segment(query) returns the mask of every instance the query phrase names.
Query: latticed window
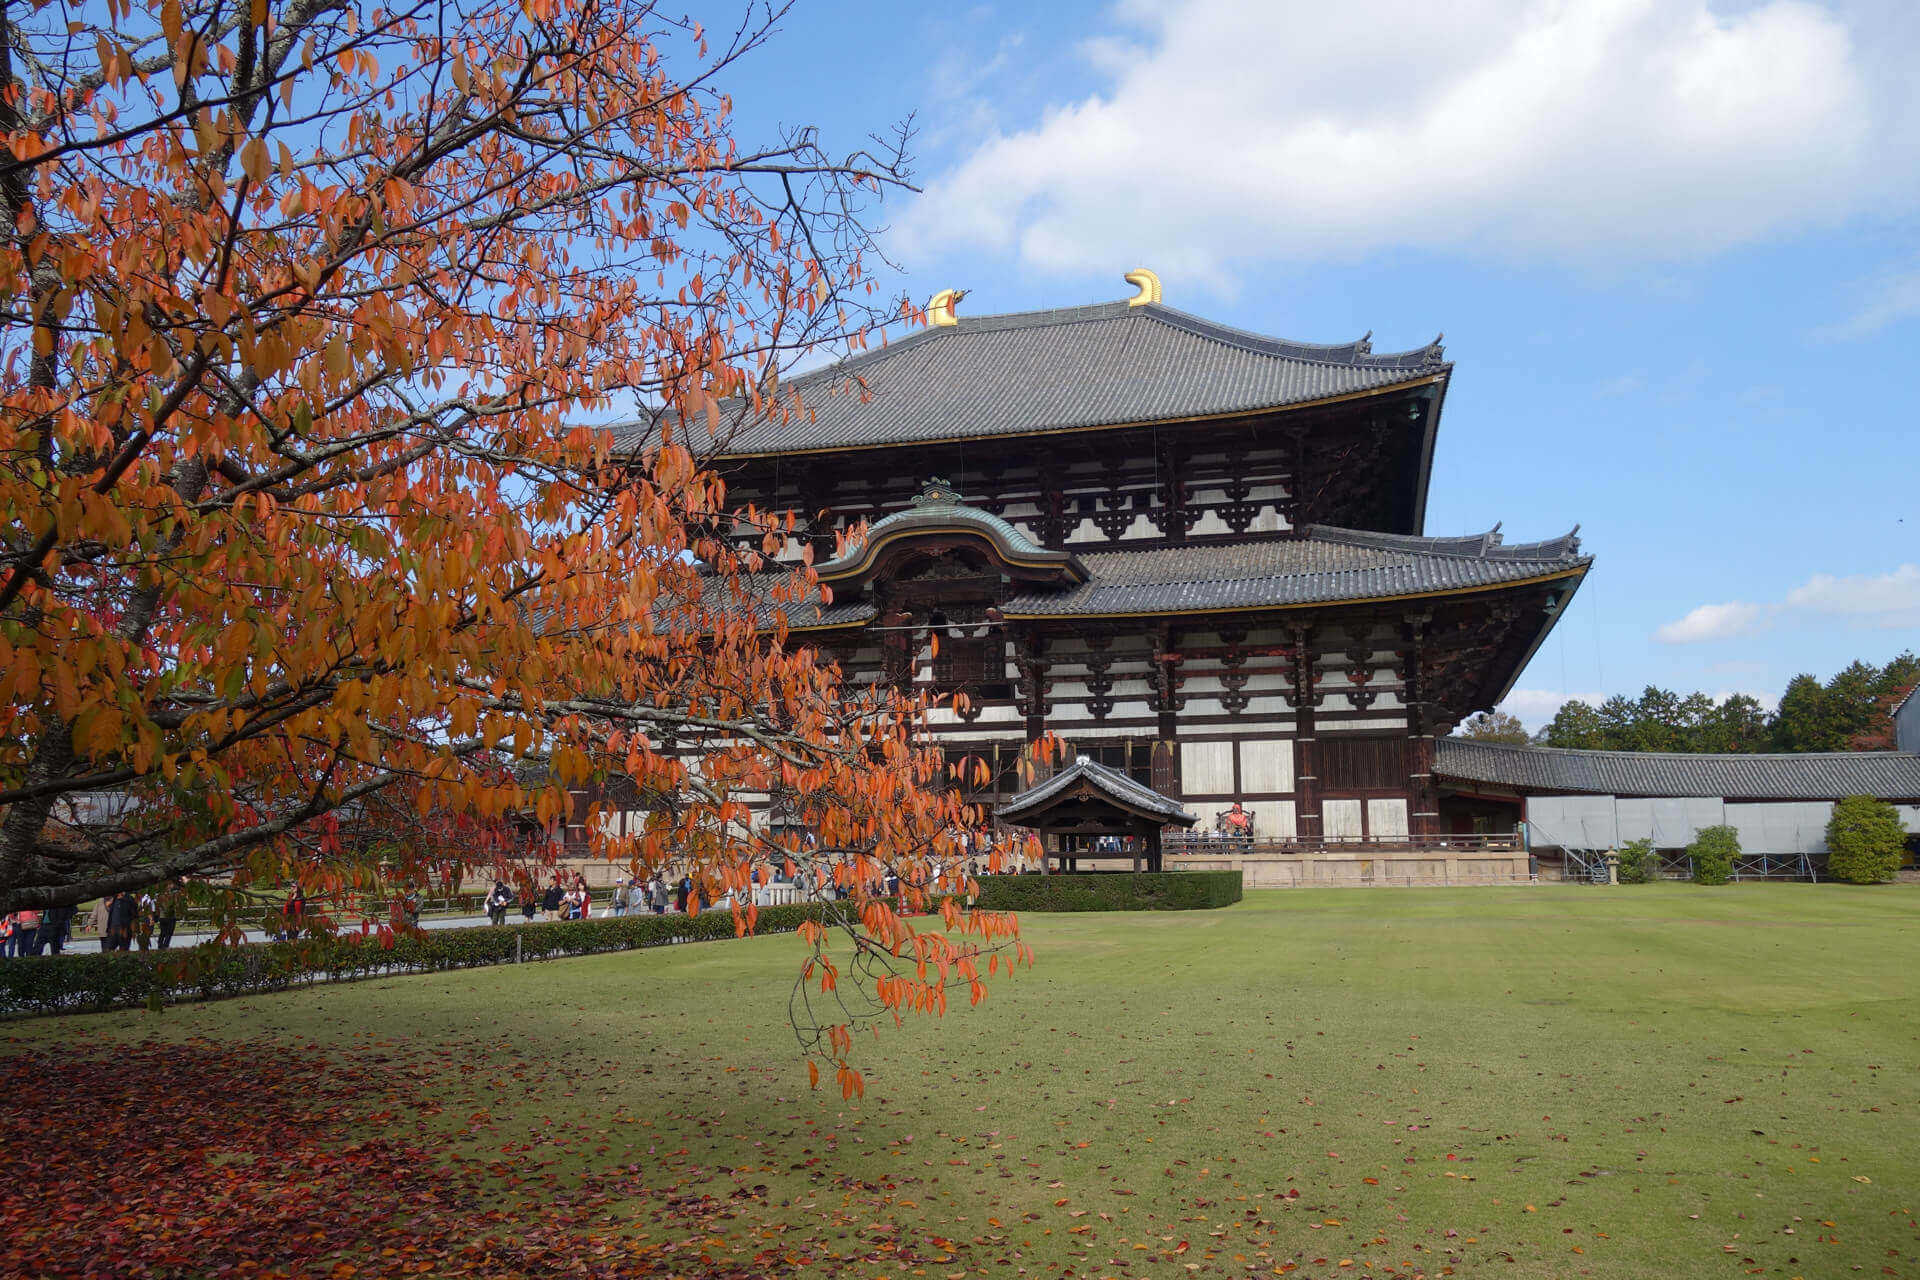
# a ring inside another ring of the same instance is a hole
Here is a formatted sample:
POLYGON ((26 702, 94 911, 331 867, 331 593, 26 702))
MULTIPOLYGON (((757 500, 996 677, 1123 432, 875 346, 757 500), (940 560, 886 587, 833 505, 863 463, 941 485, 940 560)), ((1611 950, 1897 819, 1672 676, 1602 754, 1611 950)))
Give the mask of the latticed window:
POLYGON ((1071 745, 1065 757, 1069 760, 1077 756, 1085 756, 1098 763, 1118 771, 1147 786, 1153 786, 1152 754, 1153 744, 1151 739, 1134 739, 1130 740, 1102 740, 1071 745))
POLYGON ((1006 682, 1005 644, 999 637, 963 638, 941 635, 932 666, 933 681, 937 687, 944 689, 976 688, 983 685, 1006 682))

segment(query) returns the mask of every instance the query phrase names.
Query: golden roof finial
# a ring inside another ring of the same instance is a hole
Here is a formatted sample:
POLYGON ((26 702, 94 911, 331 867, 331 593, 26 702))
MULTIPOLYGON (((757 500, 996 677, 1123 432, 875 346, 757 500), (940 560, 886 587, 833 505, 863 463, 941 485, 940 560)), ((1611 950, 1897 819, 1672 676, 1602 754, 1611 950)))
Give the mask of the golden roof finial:
POLYGON ((965 295, 965 290, 945 289, 932 296, 927 305, 928 324, 932 327, 957 326, 958 320, 954 310, 958 303, 965 295))
POLYGON ((1162 288, 1160 280, 1156 273, 1146 268, 1139 268, 1125 274, 1124 279, 1138 288, 1141 292, 1127 300, 1130 306, 1162 303, 1162 288))

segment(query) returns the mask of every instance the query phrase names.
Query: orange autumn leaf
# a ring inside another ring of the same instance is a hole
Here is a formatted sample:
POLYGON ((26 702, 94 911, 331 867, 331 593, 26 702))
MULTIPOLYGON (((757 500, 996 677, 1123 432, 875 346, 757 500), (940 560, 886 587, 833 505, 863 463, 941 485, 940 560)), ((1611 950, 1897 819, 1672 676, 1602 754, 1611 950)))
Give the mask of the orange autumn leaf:
POLYGON ((498 877, 531 890, 570 841, 627 873, 684 876, 703 903, 734 902, 737 932, 754 931, 753 869, 786 865, 817 899, 844 890, 847 917, 803 932, 799 957, 823 1010, 796 1006, 812 1081, 828 1063, 849 1099, 863 1095, 850 1032, 986 998, 980 962, 1031 958, 1012 916, 967 908, 969 858, 1001 866, 1011 842, 973 848, 958 838, 987 824, 953 787, 923 725, 932 696, 849 681, 788 628, 829 599, 807 557, 773 566, 798 527, 791 513, 739 506, 707 459, 741 420, 806 415, 782 378, 796 363, 861 350, 900 308, 868 288, 870 202, 906 180, 898 154, 838 161, 804 128, 771 143, 735 134, 727 51, 664 41, 648 0, 480 0, 451 13, 257 0, 238 23, 214 0, 116 0, 100 10, 23 6, 8 39, 51 53, 72 93, 14 80, 0 262, 0 454, 0 500, 13 530, 0 563, 0 912, 179 883, 227 939, 299 889, 298 934, 376 930, 385 947, 414 926, 409 890, 431 897, 498 877), (769 798, 812 840, 803 845, 752 820, 769 798), (855 941, 891 967, 831 961, 855 941), (615 405, 637 406, 641 422, 604 427, 615 405), (262 32, 295 57, 256 57, 262 32), (79 811, 110 819, 73 839, 79 811))

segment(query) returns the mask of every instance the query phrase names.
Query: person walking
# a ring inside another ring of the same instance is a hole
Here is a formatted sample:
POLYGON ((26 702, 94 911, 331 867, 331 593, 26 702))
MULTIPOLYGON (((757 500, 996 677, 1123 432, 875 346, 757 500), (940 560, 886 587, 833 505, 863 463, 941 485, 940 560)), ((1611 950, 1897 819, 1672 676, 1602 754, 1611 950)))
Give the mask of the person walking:
POLYGON ((128 951, 132 944, 138 913, 138 902, 134 895, 122 892, 114 894, 109 901, 107 914, 106 951, 128 951))
POLYGON ((611 910, 614 917, 621 917, 625 915, 629 904, 629 888, 627 883, 616 880, 610 900, 611 910))
POLYGON ((503 925, 512 897, 511 892, 502 880, 496 879, 485 903, 486 911, 490 924, 496 926, 503 925))
POLYGON ((663 876, 657 871, 652 878, 649 887, 649 896, 652 908, 656 915, 661 915, 665 913, 669 896, 667 886, 663 876))
POLYGON ((99 937, 100 949, 103 953, 110 949, 108 935, 109 896, 96 900, 87 919, 87 930, 99 937))
POLYGON ((49 908, 43 913, 38 933, 37 955, 41 949, 52 955, 63 954, 65 945, 69 938, 75 908, 70 905, 49 908))
POLYGON ((291 940, 303 933, 306 902, 303 889, 297 883, 284 900, 281 915, 281 926, 278 936, 280 940, 291 940))
POLYGON ((693 887, 691 877, 683 875, 679 880, 676 889, 676 909, 682 913, 687 912, 693 887))
POLYGON ((524 923, 530 923, 534 921, 539 907, 539 896, 530 882, 521 892, 521 911, 524 923))
POLYGON ((183 880, 176 876, 164 885, 159 896, 157 908, 158 924, 157 946, 160 951, 169 951, 184 896, 183 880))
POLYGON ((42 916, 39 911, 23 910, 14 914, 15 933, 14 938, 14 952, 16 956, 34 956, 40 954, 40 929, 42 916))
POLYGON ((559 919, 565 896, 560 880, 556 875, 543 894, 541 901, 542 920, 551 921, 559 919))

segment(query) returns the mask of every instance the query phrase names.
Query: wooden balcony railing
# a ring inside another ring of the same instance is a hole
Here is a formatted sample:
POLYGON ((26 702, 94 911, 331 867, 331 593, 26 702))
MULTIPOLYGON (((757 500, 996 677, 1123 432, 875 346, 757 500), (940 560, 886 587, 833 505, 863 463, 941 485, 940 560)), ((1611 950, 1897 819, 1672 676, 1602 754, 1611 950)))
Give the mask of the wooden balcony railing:
POLYGON ((1521 853, 1521 839, 1516 833, 1491 833, 1319 838, 1210 836, 1198 833, 1168 833, 1163 836, 1163 853, 1168 856, 1249 856, 1395 852, 1521 853))

